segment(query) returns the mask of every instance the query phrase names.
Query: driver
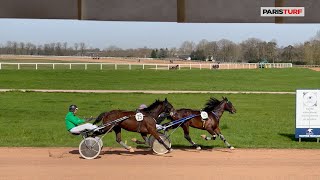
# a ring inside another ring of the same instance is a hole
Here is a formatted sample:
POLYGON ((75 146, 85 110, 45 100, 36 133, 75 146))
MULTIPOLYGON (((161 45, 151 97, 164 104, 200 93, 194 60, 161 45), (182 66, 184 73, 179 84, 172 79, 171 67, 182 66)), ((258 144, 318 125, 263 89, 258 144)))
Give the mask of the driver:
POLYGON ((148 107, 146 106, 148 105, 142 104, 141 104, 138 108, 138 110, 142 110, 148 107))
MULTIPOLYGON (((69 107, 69 111, 66 116, 65 119, 66 127, 68 131, 74 134, 80 134, 81 131, 86 130, 92 130, 97 128, 97 126, 90 123, 86 123, 85 122, 87 121, 76 116, 77 110, 78 112, 78 107, 75 105, 70 105, 69 107), (84 125, 81 123, 85 123, 84 125)), ((91 118, 88 119, 91 120, 91 118)))

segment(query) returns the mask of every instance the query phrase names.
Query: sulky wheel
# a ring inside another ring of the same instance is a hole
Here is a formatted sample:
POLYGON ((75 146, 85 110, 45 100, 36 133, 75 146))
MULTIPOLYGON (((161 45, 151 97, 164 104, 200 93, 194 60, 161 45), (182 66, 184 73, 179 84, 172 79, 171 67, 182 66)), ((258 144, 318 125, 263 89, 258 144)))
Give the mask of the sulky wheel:
POLYGON ((103 142, 101 137, 97 136, 93 138, 95 138, 99 143, 102 150, 103 146, 103 142))
POLYGON ((87 137, 80 142, 79 147, 79 152, 82 157, 86 159, 93 159, 97 157, 100 153, 101 149, 101 146, 98 140, 92 137, 87 137))
MULTIPOLYGON (((156 154, 165 154, 170 150, 168 150, 161 144, 156 140, 154 136, 150 136, 149 139, 149 143, 153 150, 156 154)), ((171 144, 170 140, 167 136, 163 134, 160 134, 159 133, 160 137, 169 148, 171 148, 171 144)))

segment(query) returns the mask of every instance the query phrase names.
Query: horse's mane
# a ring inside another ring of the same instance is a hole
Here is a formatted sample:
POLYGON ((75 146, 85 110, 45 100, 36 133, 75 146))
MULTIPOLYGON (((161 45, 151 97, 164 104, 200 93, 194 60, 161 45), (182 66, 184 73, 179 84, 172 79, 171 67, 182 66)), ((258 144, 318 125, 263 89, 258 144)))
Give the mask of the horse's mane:
POLYGON ((211 97, 207 102, 205 105, 206 106, 202 109, 207 112, 211 111, 222 102, 213 97, 211 97))
POLYGON ((161 103, 163 102, 159 100, 159 99, 157 100, 149 106, 148 107, 143 109, 143 110, 147 112, 150 111, 156 107, 161 103))

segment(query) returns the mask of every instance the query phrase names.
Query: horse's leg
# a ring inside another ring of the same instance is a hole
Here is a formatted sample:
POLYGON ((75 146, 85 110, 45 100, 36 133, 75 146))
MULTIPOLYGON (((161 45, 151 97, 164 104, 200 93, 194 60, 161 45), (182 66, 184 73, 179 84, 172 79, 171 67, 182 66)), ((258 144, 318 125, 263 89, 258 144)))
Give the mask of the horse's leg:
POLYGON ((116 141, 122 146, 126 149, 130 151, 130 152, 134 152, 134 150, 132 149, 133 148, 127 145, 123 142, 122 143, 121 134, 121 127, 117 126, 115 126, 113 130, 115 131, 116 135, 116 141))
POLYGON ((149 146, 150 146, 148 140, 148 138, 146 133, 141 133, 141 135, 145 142, 144 143, 149 146))
POLYGON ((190 136, 189 135, 189 126, 185 124, 182 125, 182 126, 184 133, 185 140, 186 138, 190 144, 194 147, 196 147, 197 150, 201 150, 201 147, 194 142, 192 140, 190 136))
POLYGON ((231 143, 230 145, 222 134, 218 126, 214 131, 215 131, 215 132, 220 138, 228 148, 233 149, 231 150, 235 149, 232 145, 231 147, 231 143))
POLYGON ((209 126, 209 127, 205 129, 211 134, 211 137, 209 137, 205 135, 201 135, 202 138, 206 140, 215 140, 216 138, 216 132, 212 129, 213 128, 209 126))
POLYGON ((145 133, 141 133, 141 135, 144 140, 144 141, 137 140, 136 138, 132 138, 132 141, 136 143, 137 144, 144 144, 149 146, 148 141, 147 134, 145 133))
POLYGON ((156 138, 154 139, 157 139, 159 143, 161 143, 170 153, 172 150, 172 148, 169 148, 160 137, 157 131, 156 132, 156 128, 154 125, 154 127, 150 125, 147 125, 147 129, 150 134, 156 138))

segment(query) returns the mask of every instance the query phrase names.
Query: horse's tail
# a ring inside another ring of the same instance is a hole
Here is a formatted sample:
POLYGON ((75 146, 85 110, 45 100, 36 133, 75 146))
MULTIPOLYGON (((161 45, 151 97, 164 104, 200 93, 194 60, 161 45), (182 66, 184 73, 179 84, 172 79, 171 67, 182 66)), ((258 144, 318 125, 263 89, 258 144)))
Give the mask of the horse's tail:
POLYGON ((104 112, 100 114, 93 123, 94 124, 96 124, 100 122, 103 118, 104 117, 108 114, 108 112, 104 112))

